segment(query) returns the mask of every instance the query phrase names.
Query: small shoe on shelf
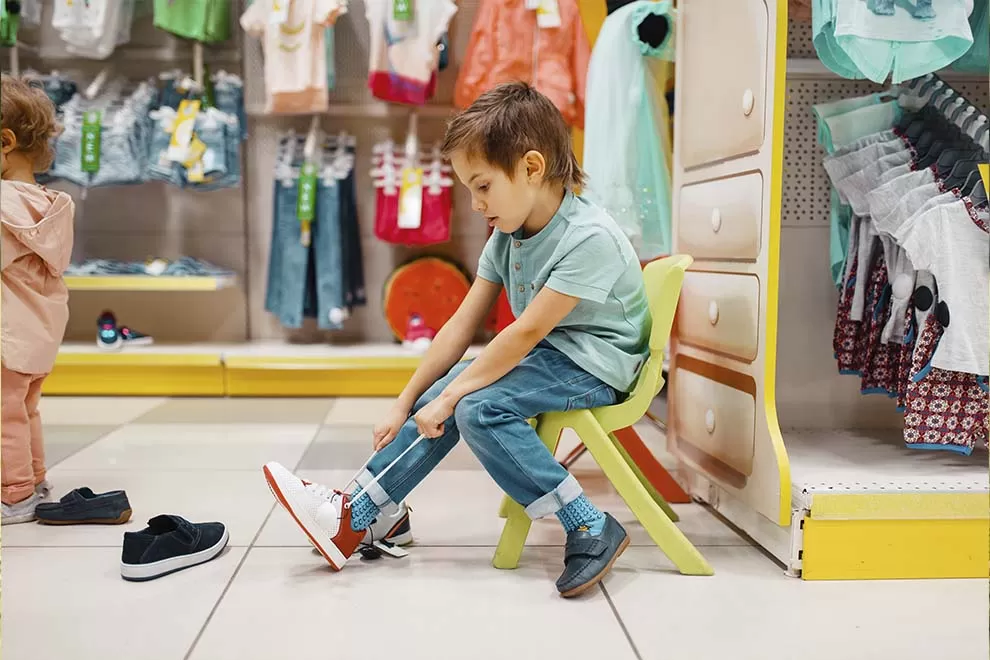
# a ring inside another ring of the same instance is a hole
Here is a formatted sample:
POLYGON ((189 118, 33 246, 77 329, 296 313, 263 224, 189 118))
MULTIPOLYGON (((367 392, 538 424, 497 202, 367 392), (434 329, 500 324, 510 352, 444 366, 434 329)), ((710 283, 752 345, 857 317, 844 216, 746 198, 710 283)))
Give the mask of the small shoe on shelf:
POLYGON ((226 527, 220 522, 192 523, 177 515, 159 515, 148 521, 148 527, 138 532, 125 532, 124 537, 121 562, 121 577, 128 581, 148 581, 208 562, 219 556, 228 543, 229 537, 226 527))
POLYGON ((81 487, 69 492, 57 502, 43 502, 38 504, 36 511, 37 520, 41 524, 53 525, 104 524, 108 525, 123 524, 130 520, 132 512, 126 493, 122 490, 118 490, 100 494, 94 493, 89 487, 81 487))
POLYGON ((35 520, 37 506, 43 501, 39 493, 33 492, 29 497, 19 502, 12 504, 2 503, 2 512, 0 512, 0 524, 5 525, 31 522, 35 520))
POLYGON ((118 351, 128 346, 147 346, 155 343, 152 337, 126 326, 118 326, 115 315, 110 311, 104 311, 97 320, 98 330, 96 343, 98 348, 105 351, 118 351))
POLYGON ((403 347, 412 350, 425 352, 430 346, 436 335, 434 330, 426 326, 425 320, 418 314, 414 313, 409 317, 406 332, 403 342, 403 347))

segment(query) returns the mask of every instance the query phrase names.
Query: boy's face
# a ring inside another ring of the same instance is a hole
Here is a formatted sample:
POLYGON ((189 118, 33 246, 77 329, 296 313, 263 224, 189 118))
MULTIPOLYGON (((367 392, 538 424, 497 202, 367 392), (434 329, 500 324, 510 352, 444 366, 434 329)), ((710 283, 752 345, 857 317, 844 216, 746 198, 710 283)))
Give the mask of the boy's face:
POLYGON ((539 164, 535 167, 529 162, 535 152, 530 152, 521 158, 517 164, 513 177, 509 177, 502 169, 486 162, 483 158, 471 157, 463 150, 456 150, 450 156, 452 166, 460 181, 470 190, 472 197, 472 208, 483 215, 489 226, 509 235, 520 229, 532 213, 537 197, 542 185, 542 172, 539 164))

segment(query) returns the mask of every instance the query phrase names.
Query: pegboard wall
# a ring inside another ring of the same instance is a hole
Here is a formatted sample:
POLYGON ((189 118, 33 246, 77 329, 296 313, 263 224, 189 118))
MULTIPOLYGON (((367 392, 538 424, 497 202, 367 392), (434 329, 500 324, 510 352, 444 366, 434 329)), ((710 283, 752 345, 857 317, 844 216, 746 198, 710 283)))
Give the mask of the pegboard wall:
POLYGON ((788 23, 788 58, 817 58, 812 38, 812 23, 790 19, 788 23))
MULTIPOLYGON (((786 104, 784 167, 781 222, 783 227, 824 226, 829 225, 829 185, 822 163, 824 152, 817 140, 817 124, 811 108, 816 104, 881 91, 885 88, 869 82, 837 79, 827 80, 803 80, 788 80, 786 104)), ((990 107, 990 93, 986 81, 954 82, 950 85, 986 113, 990 107)))

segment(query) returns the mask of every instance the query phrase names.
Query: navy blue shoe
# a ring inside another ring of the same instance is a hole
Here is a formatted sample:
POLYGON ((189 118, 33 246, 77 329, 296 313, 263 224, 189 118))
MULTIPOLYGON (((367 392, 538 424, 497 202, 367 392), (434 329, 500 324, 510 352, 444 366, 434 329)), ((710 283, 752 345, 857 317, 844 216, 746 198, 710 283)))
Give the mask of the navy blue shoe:
POLYGON ((126 494, 122 489, 96 495, 89 487, 81 487, 70 492, 61 498, 59 502, 43 502, 38 504, 35 511, 37 521, 42 524, 55 525, 96 524, 125 524, 131 517, 132 511, 126 494))
POLYGON ((630 540, 624 528, 609 514, 605 513, 606 521, 601 534, 593 535, 584 527, 567 534, 565 550, 565 569, 556 583, 560 595, 566 598, 579 596, 599 583, 609 571, 616 560, 629 545, 630 540))
POLYGON ((229 537, 225 526, 220 522, 192 523, 176 515, 159 515, 149 521, 147 528, 138 532, 128 532, 124 534, 121 564, 121 576, 129 581, 148 581, 213 560, 219 556, 228 543, 229 537))

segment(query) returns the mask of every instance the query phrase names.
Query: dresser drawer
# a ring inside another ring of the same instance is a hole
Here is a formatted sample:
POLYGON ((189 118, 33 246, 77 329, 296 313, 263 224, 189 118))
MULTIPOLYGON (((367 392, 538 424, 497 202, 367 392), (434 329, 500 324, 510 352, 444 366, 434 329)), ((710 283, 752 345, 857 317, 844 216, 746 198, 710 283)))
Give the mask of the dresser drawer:
POLYGON ((755 399, 749 394, 694 372, 677 368, 671 381, 671 395, 678 442, 685 442, 705 455, 715 459, 737 473, 747 478, 752 474, 755 436, 755 399))
POLYGON ((678 336, 684 343, 749 361, 756 360, 758 345, 760 287, 758 278, 753 275, 712 273, 689 271, 685 277, 679 301, 677 320, 678 336))
POLYGON ((678 240, 678 252, 689 254, 697 259, 757 261, 761 243, 761 225, 763 202, 763 177, 759 171, 747 174, 685 186, 680 189, 677 224, 678 240))
POLYGON ((681 99, 675 126, 680 128, 679 148, 682 168, 691 168, 757 151, 763 145, 765 130, 766 76, 768 61, 768 12, 763 0, 682 0, 678 9, 681 21, 677 37, 682 46, 678 56, 676 93, 681 99))

